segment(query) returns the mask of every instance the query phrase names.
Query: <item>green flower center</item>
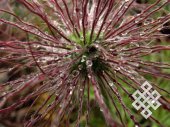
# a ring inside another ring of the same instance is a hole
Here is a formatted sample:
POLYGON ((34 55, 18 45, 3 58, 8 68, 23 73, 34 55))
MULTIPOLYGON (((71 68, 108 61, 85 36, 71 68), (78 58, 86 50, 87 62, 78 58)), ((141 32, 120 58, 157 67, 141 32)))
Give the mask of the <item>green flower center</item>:
POLYGON ((95 34, 91 35, 91 32, 89 31, 85 33, 85 37, 82 31, 81 33, 80 31, 79 36, 75 33, 71 34, 69 37, 69 39, 77 44, 82 46, 83 47, 89 46, 90 45, 94 43, 96 39, 97 41, 98 41, 102 40, 103 36, 102 32, 99 37, 98 38, 97 40, 96 37, 98 36, 94 33, 95 34))
POLYGON ((70 40, 75 43, 81 46, 83 50, 82 49, 83 53, 81 54, 74 53, 77 54, 74 57, 74 58, 79 56, 81 55, 80 59, 75 63, 73 65, 71 71, 71 73, 75 72, 75 70, 77 70, 83 75, 87 75, 87 66, 93 67, 92 68, 95 73, 97 73, 105 69, 106 69, 106 65, 100 57, 100 52, 98 48, 98 47, 94 46, 99 44, 99 46, 103 38, 103 34, 99 34, 101 35, 97 38, 96 39, 97 35, 94 33, 92 37, 90 30, 88 33, 87 31, 84 37, 83 32, 78 33, 80 34, 79 36, 75 33, 71 34, 69 37, 70 40))

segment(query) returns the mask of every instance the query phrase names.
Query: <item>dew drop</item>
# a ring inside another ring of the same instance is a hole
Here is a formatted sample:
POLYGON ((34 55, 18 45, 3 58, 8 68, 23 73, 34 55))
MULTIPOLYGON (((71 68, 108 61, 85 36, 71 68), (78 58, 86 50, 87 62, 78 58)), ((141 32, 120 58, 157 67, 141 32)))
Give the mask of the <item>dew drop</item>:
POLYGON ((100 111, 103 112, 103 109, 100 108, 100 111))
POLYGON ((68 94, 72 95, 73 93, 73 91, 69 91, 71 92, 68 94))
POLYGON ((88 68, 92 66, 93 64, 91 60, 87 60, 86 63, 86 65, 88 68))
POLYGON ((113 82, 110 82, 109 84, 112 88, 114 86, 113 82))
POLYGON ((74 70, 72 73, 73 78, 74 77, 77 77, 79 75, 79 71, 78 70, 74 70))
POLYGON ((128 6, 124 6, 124 8, 128 8, 128 6))
POLYGON ((62 78, 63 78, 64 74, 62 72, 59 76, 62 78))
POLYGON ((127 33, 123 33, 120 35, 125 36, 127 35, 127 33))
POLYGON ((78 65, 78 69, 81 70, 82 70, 83 66, 84 65, 78 65))
POLYGON ((86 61, 86 57, 87 56, 83 55, 81 61, 81 62, 85 62, 86 61))
POLYGON ((91 79, 91 75, 89 74, 88 73, 88 78, 91 79))
POLYGON ((120 69, 121 68, 117 66, 116 65, 115 70, 119 71, 120 69))

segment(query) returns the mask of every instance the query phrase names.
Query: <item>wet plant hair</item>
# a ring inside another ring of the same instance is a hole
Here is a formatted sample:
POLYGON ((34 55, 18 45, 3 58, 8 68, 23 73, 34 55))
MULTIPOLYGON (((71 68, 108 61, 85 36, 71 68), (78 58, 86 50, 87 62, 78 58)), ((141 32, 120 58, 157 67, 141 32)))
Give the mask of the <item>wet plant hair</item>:
MULTIPOLYGON (((156 42, 169 36, 169 27, 168 23, 170 19, 170 13, 164 8, 169 4, 170 0, 156 0, 150 3, 145 1, 144 3, 134 0, 50 0, 46 1, 42 0, 15 0, 21 4, 32 13, 37 16, 44 25, 37 25, 33 22, 26 21, 14 13, 1 9, 0 11, 15 17, 13 21, 8 20, 2 17, 0 19, 0 24, 7 24, 18 28, 26 32, 29 37, 23 41, 19 40, 4 41, 0 41, 0 50, 1 54, 0 63, 5 69, 0 73, 7 73, 7 77, 0 85, 0 110, 1 118, 3 114, 9 115, 10 113, 26 104, 31 100, 27 116, 32 116, 24 121, 23 126, 27 127, 38 126, 55 126, 57 127, 62 125, 69 126, 72 113, 76 112, 75 124, 74 127, 79 127, 81 122, 81 115, 85 116, 86 126, 89 126, 90 118, 91 106, 90 102, 93 98, 97 103, 101 111, 108 126, 115 127, 125 127, 127 120, 122 118, 122 113, 119 109, 120 107, 135 126, 141 126, 139 120, 142 116, 138 113, 133 112, 130 105, 126 105, 123 98, 127 97, 129 101, 133 102, 132 91, 138 90, 143 83, 147 80, 157 90, 163 95, 159 100, 161 104, 161 109, 169 113, 170 109, 170 103, 167 99, 169 95, 169 91, 161 87, 153 81, 151 81, 145 76, 166 80, 170 80, 170 75, 167 70, 170 69, 170 64, 165 61, 151 61, 149 56, 157 55, 170 50, 170 46, 156 42), (46 96, 43 102, 38 106, 33 107, 37 102, 41 100, 42 96, 46 96), (112 116, 113 108, 117 115, 117 119, 112 116), (15 99, 12 103, 8 101, 15 99), (158 15, 163 11, 163 15, 158 15)), ((164 126, 152 115, 149 120, 153 121, 160 126, 164 126)))

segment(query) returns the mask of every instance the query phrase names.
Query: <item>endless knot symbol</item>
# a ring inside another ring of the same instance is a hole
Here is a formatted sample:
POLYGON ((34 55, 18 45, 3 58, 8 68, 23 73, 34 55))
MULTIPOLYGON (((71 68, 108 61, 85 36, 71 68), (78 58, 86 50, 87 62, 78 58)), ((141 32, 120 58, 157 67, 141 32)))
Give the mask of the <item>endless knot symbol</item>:
POLYGON ((159 99, 161 95, 155 90, 152 87, 146 80, 142 85, 141 87, 142 91, 142 92, 138 90, 136 91, 135 92, 132 96, 135 100, 132 104, 136 109, 137 110, 139 110, 141 107, 142 109, 141 113, 144 118, 145 116, 145 120, 146 119, 151 116, 152 113, 149 108, 151 107, 155 110, 161 105, 159 101, 157 100, 159 99))

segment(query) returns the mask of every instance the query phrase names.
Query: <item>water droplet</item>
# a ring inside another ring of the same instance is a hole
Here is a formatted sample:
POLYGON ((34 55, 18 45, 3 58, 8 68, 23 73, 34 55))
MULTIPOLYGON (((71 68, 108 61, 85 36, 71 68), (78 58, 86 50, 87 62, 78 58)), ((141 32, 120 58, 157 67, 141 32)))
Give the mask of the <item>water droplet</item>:
POLYGON ((135 21, 135 23, 139 23, 141 20, 141 18, 137 18, 135 21))
POLYGON ((73 78, 74 77, 77 77, 79 75, 79 71, 78 70, 74 70, 72 73, 73 78))
POLYGON ((87 60, 86 63, 86 65, 88 68, 92 66, 93 64, 91 60, 87 60))
POLYGON ((63 78, 64 74, 62 73, 61 72, 59 76, 62 78, 63 78))
POLYGON ((88 73, 88 78, 91 79, 91 75, 89 74, 88 73))
POLYGON ((115 68, 115 70, 119 71, 120 69, 121 68, 117 66, 113 67, 115 68))
MULTIPOLYGON (((139 35, 142 36, 145 34, 146 34, 146 33, 142 31, 142 33, 141 31, 139 35)), ((139 47, 139 46, 138 45, 138 47, 139 47)))
POLYGON ((112 88, 114 86, 113 82, 110 82, 109 84, 112 88))
POLYGON ((94 46, 97 48, 99 48, 99 45, 97 44, 94 46))
POLYGON ((73 93, 73 91, 69 91, 71 92, 68 94, 72 95, 73 93))
POLYGON ((103 109, 100 108, 100 111, 103 112, 103 109))
POLYGON ((84 65, 78 65, 78 69, 81 70, 82 70, 83 66, 84 65))
POLYGON ((87 56, 83 55, 81 61, 81 62, 85 62, 86 61, 86 57, 87 56))
POLYGON ((128 8, 128 6, 124 6, 124 8, 128 8))
POLYGON ((48 34, 48 31, 45 31, 45 34, 48 34))
POLYGON ((123 33, 121 34, 123 37, 127 35, 127 33, 123 33))

